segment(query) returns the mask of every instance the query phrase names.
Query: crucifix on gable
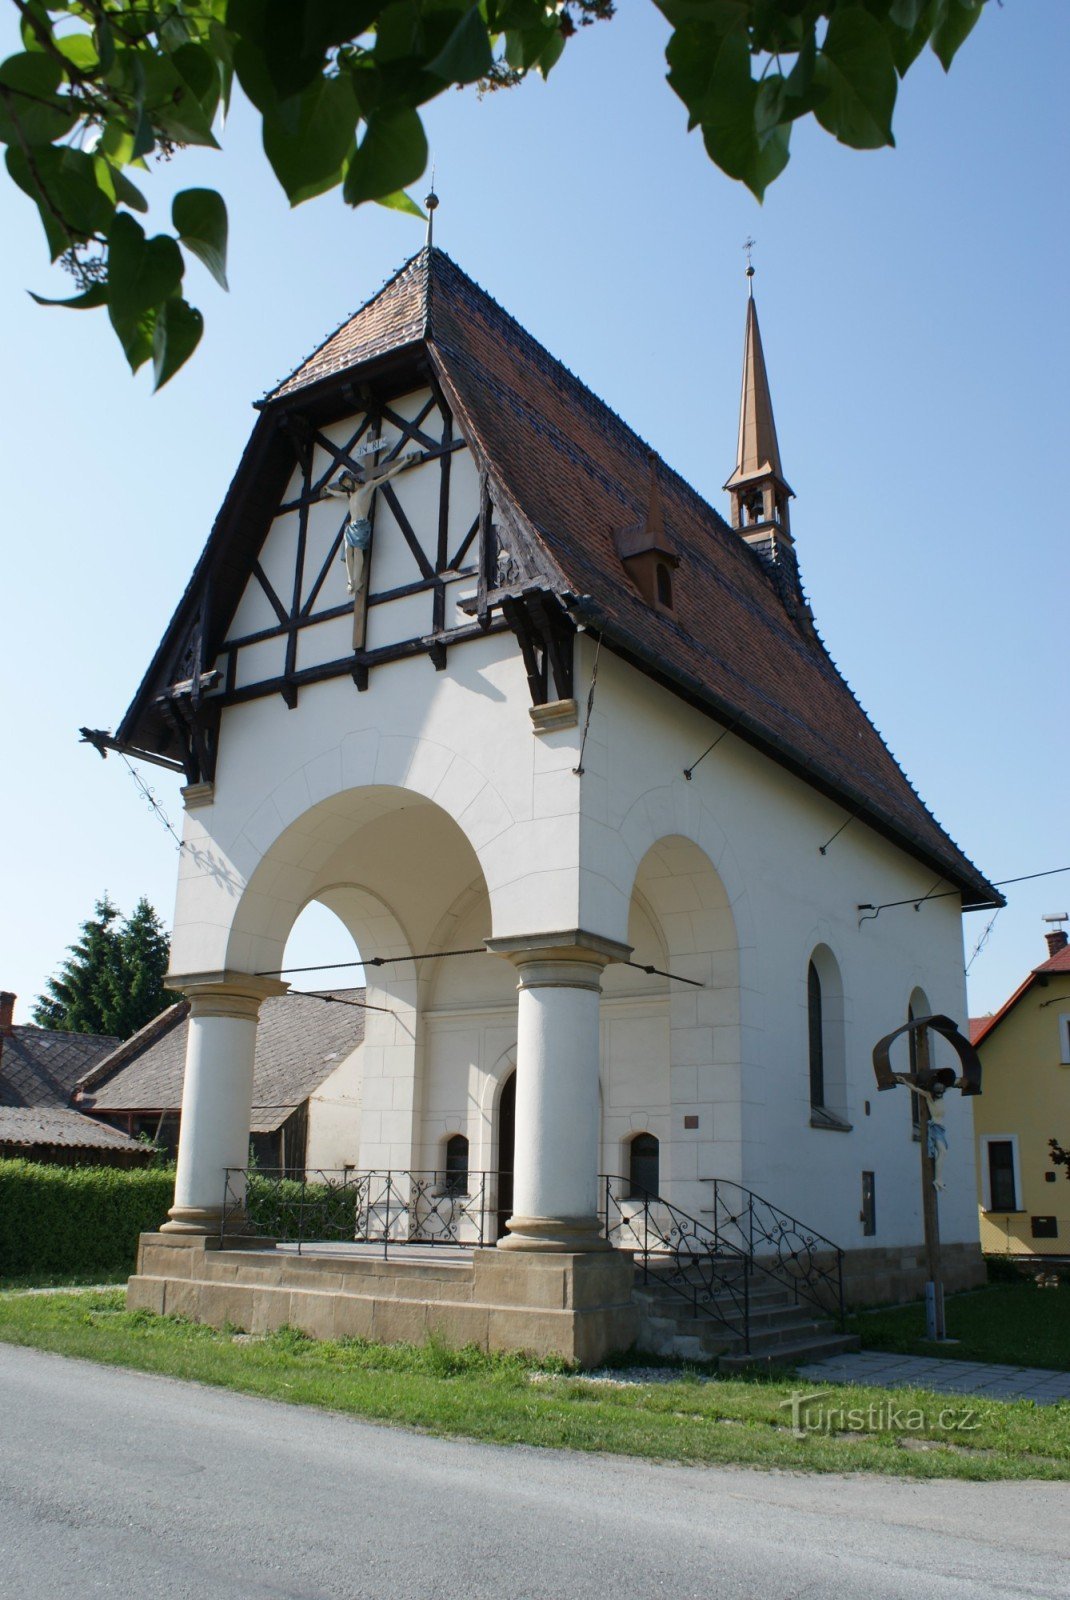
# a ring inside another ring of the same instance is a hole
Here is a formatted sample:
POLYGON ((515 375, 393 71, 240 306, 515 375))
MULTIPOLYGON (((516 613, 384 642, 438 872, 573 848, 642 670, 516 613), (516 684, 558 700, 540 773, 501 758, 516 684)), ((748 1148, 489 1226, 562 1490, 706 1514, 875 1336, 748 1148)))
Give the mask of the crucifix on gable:
POLYGON ((346 500, 348 513, 342 543, 342 557, 345 564, 348 590, 353 598, 353 648, 360 649, 364 637, 367 602, 368 554, 372 533, 372 506, 377 489, 419 461, 424 453, 414 449, 379 466, 371 464, 344 471, 335 481, 321 490, 319 498, 337 498, 346 500))

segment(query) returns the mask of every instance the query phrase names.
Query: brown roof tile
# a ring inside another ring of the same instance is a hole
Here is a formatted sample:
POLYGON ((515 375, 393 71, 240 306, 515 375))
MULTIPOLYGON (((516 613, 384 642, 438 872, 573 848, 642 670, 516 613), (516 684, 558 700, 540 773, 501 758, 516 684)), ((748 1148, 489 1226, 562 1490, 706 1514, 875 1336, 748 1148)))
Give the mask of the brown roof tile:
POLYGON ((66 1107, 76 1083, 92 1067, 115 1049, 120 1042, 112 1037, 51 1030, 20 1023, 0 1041, 0 1105, 30 1107, 66 1107))
MULTIPOLYGON (((364 1011, 351 1005, 325 1003, 324 994, 346 1001, 363 1000, 363 989, 326 991, 320 996, 294 993, 266 1000, 261 1007, 254 1074, 251 1132, 272 1132, 319 1087, 364 1037, 364 1011)), ((97 1113, 177 1111, 181 1105, 189 1006, 185 1000, 123 1045, 81 1081, 77 1103, 97 1113)))

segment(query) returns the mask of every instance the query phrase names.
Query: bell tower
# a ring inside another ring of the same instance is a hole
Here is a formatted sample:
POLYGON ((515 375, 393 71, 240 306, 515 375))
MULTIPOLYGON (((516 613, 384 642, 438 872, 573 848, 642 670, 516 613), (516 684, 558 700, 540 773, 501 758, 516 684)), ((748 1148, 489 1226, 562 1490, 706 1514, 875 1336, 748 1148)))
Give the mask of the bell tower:
POLYGON ((794 565, 793 543, 790 530, 789 501, 794 495, 783 474, 764 355, 753 289, 754 268, 749 259, 749 250, 753 242, 748 240, 748 288, 743 370, 736 469, 724 486, 731 496, 731 522, 748 544, 771 566, 794 565))

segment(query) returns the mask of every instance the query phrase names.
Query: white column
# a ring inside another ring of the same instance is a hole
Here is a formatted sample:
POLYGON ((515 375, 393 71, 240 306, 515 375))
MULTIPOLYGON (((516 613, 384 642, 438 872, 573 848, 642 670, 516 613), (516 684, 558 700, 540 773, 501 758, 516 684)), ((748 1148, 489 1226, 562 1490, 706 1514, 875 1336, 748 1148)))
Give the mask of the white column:
POLYGON ((519 979, 514 1176, 514 1212, 499 1248, 548 1251, 585 1251, 608 1248, 598 1221, 598 1166, 600 1139, 599 1060, 599 1009, 601 973, 608 961, 628 957, 631 948, 577 931, 567 933, 488 941, 488 948, 513 962, 519 979))
POLYGON ((228 1168, 240 1170, 231 1181, 227 1209, 233 1203, 235 1232, 243 1225, 244 1172, 247 1167, 258 1012, 264 998, 286 992, 287 985, 270 979, 230 972, 209 977, 170 980, 189 996, 190 1007, 175 1195, 163 1232, 208 1233, 218 1230, 223 1214, 228 1168))

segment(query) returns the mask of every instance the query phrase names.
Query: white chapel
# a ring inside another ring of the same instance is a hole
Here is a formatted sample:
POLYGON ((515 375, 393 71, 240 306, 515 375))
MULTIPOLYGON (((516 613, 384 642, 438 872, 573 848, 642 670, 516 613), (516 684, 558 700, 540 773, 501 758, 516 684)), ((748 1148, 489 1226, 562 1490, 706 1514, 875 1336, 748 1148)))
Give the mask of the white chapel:
MULTIPOLYGON (((762 1244, 807 1239, 835 1249, 848 1300, 899 1298, 923 1278, 918 1162, 907 1093, 877 1094, 870 1051, 911 1013, 966 1017, 960 913, 1000 898, 925 807, 824 649, 802 586, 754 299, 747 303, 740 427, 726 521, 439 249, 425 248, 265 399, 205 549, 113 745, 184 772, 186 808, 169 981, 191 1001, 176 1194, 163 1230, 145 1238, 132 1301, 251 1326, 280 1322, 401 1337, 436 1328, 463 1342, 559 1349, 589 1360, 636 1337, 627 1249, 642 1248, 636 1216, 667 1238, 706 1236, 759 1215, 762 1244), (397 1193, 429 1173, 425 1194, 481 1198, 474 1249, 397 1266, 387 1294, 365 1278, 341 1283, 241 1232, 258 1014, 263 1000, 330 980, 286 973, 284 951, 296 918, 314 900, 338 915, 365 961, 364 1032, 311 1103, 306 1168, 330 1184, 388 1172, 397 1193), (860 908, 930 896, 923 913, 865 917, 860 908)), ((940 1217, 948 1286, 980 1275, 969 1105, 948 1102, 949 1178, 940 1217)))

